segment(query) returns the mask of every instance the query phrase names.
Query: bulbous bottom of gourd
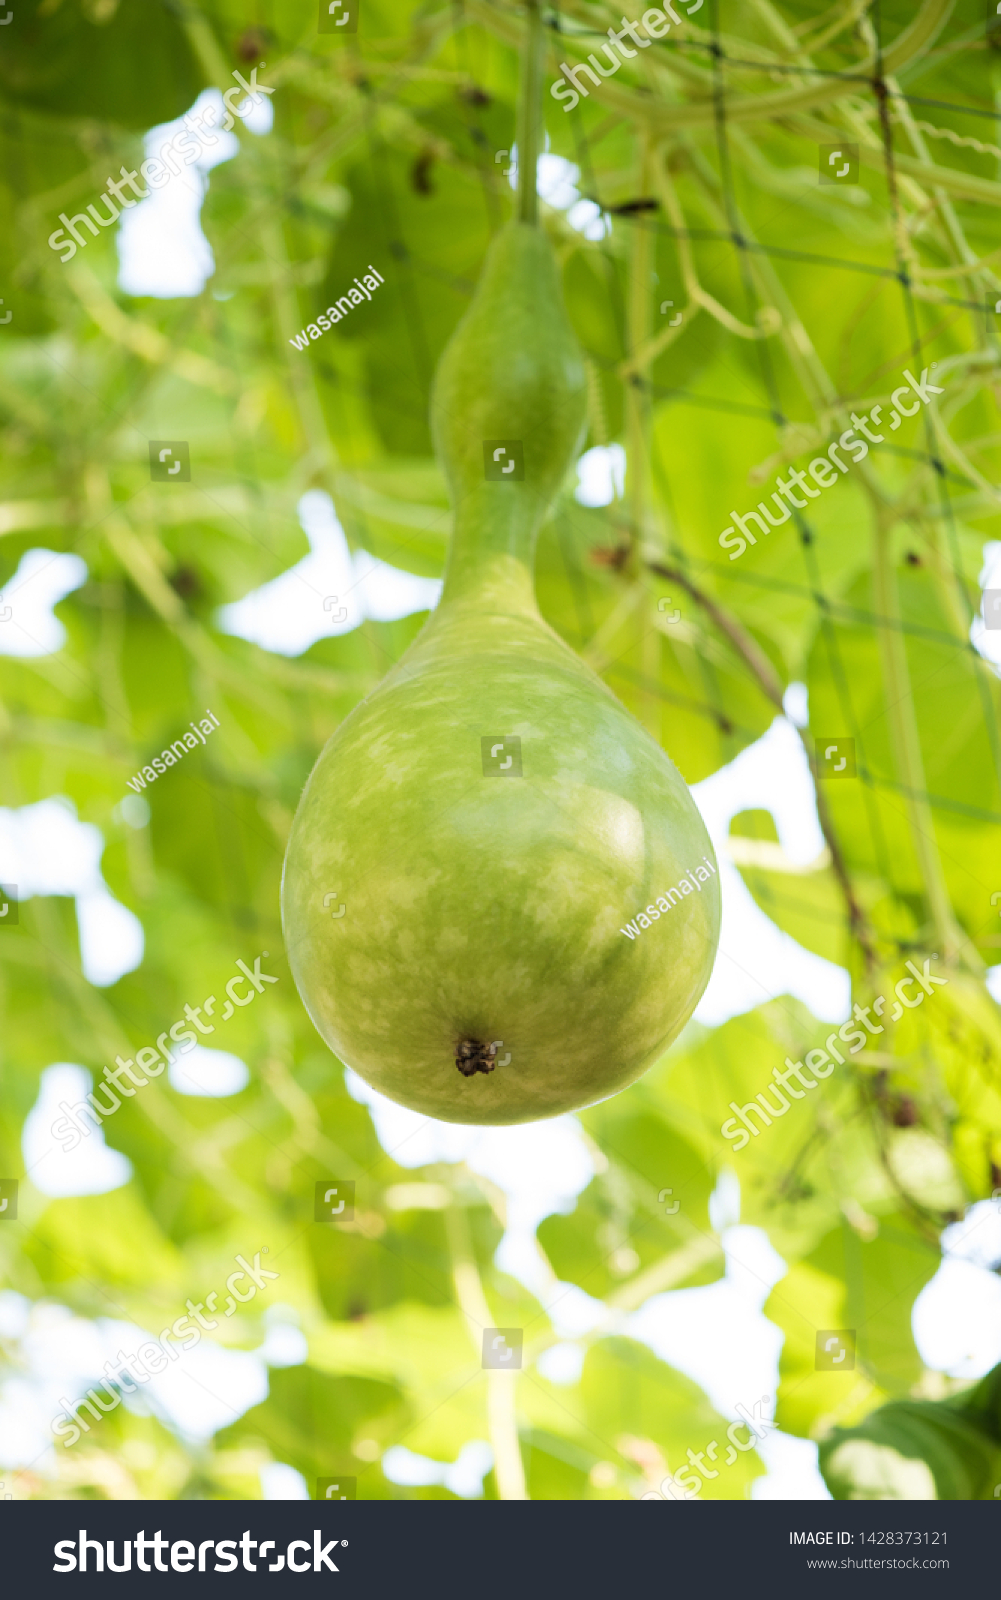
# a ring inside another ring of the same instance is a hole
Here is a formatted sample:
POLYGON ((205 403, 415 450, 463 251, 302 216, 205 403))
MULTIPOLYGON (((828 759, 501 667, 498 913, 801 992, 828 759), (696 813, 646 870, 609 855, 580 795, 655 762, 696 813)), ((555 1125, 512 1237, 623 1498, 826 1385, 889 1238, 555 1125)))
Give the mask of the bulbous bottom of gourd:
POLYGON ((549 1117, 599 1101, 627 1086, 658 1058, 688 1020, 709 979, 718 939, 721 900, 710 841, 686 786, 671 762, 616 699, 548 629, 497 618, 509 650, 463 656, 412 653, 344 723, 325 748, 305 789, 290 838, 283 883, 283 917, 292 971, 306 1008, 328 1046, 372 1086, 406 1107, 443 1120, 474 1124, 511 1124, 549 1117), (485 754, 495 742, 520 739, 521 774, 498 770, 510 746, 495 759, 485 754), (331 894, 345 914, 331 915, 331 894))

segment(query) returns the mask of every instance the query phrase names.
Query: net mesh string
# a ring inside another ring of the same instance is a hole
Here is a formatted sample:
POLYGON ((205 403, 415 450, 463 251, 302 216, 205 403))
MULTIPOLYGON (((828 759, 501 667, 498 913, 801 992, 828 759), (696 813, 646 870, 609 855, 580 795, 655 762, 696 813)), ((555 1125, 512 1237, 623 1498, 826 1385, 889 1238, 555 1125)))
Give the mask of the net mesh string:
MULTIPOLYGON (((915 361, 920 358, 921 340, 917 327, 910 275, 900 260, 891 268, 760 243, 748 238, 747 226, 740 221, 734 199, 727 135, 726 94, 722 80, 724 63, 729 66, 714 19, 714 48, 709 47, 714 66, 714 103, 716 114, 716 138, 722 184, 731 226, 729 238, 738 251, 745 293, 752 312, 756 310, 754 291, 745 267, 748 253, 759 252, 847 271, 875 274, 897 281, 907 299, 907 310, 915 361)), ((808 579, 803 591, 811 596, 819 611, 819 622, 844 717, 862 754, 861 768, 864 764, 864 741, 852 700, 834 623, 835 615, 880 627, 893 627, 909 635, 921 630, 907 620, 881 617, 828 596, 820 580, 811 527, 801 515, 795 516, 808 579)), ((923 453, 890 446, 891 450, 929 464, 935 473, 941 514, 949 529, 952 576, 967 603, 966 585, 959 570, 957 533, 947 478, 963 482, 945 466, 935 448, 928 416, 924 417, 929 446, 923 453)), ((997 763, 997 734, 991 714, 987 673, 969 640, 958 641, 954 635, 937 632, 935 638, 976 658, 975 670, 994 756, 997 763)), ((780 427, 787 423, 778 395, 778 387, 765 344, 759 346, 763 383, 771 403, 769 414, 780 427)), ((996 813, 923 791, 919 795, 932 804, 984 820, 999 820, 996 813)), ((893 883, 886 846, 880 835, 879 818, 869 806, 869 826, 886 881, 893 883)), ((576 153, 581 170, 594 175, 587 137, 578 124, 576 153)), ((734 575, 740 582, 791 591, 795 585, 742 572, 734 575)), ((887 138, 884 115, 884 153, 888 187, 893 194, 892 146, 887 138)), ((685 229, 690 237, 723 242, 728 236, 717 230, 685 229)), ((689 556, 674 542, 671 553, 679 560, 691 559, 699 566, 725 571, 724 567, 689 556)), ((983 310, 984 302, 949 296, 949 302, 962 310, 983 310)), ((673 390, 674 398, 716 409, 713 400, 673 390)), ((746 414, 753 409, 728 400, 717 402, 721 410, 746 414)), ((878 95, 872 78, 860 78, 872 91, 879 107, 885 105, 889 94, 878 95)), ((951 109, 994 115, 979 109, 935 101, 951 109)), ((881 779, 878 786, 908 793, 906 786, 881 779)), ((679 232, 658 217, 655 225, 670 235, 679 232)), ((898 95, 899 99, 925 104, 924 97, 898 95)), ((650 385, 655 396, 665 392, 657 385, 650 385)), ((865 788, 874 780, 867 770, 865 788)), ((989 146, 982 153, 994 153, 989 146)))

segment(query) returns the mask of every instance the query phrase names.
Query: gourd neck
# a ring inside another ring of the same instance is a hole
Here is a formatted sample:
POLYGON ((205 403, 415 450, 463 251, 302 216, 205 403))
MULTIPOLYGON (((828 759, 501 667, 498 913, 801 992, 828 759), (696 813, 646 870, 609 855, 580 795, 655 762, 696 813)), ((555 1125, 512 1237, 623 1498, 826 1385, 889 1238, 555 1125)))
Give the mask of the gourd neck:
POLYGON ((431 409, 432 438, 449 486, 454 513, 454 526, 442 597, 443 607, 459 602, 539 618, 533 587, 534 550, 538 530, 582 442, 586 410, 586 375, 580 350, 564 304, 560 272, 545 233, 538 225, 537 155, 542 126, 542 91, 545 39, 539 0, 527 0, 528 34, 523 60, 518 116, 519 176, 517 215, 492 241, 474 297, 442 355, 434 380, 431 409))
POLYGON ((471 601, 488 609, 538 616, 533 579, 535 546, 542 508, 532 504, 525 492, 526 484, 487 482, 475 489, 456 507, 441 601, 442 606, 459 601, 471 601))
POLYGON ((482 600, 503 594, 505 605, 538 615, 531 587, 536 534, 577 452, 586 420, 586 377, 580 351, 564 306, 559 275, 548 241, 540 229, 516 221, 500 231, 491 244, 476 293, 440 360, 432 393, 431 424, 436 451, 445 473, 454 510, 454 526, 443 594, 443 604, 478 591, 482 600))
POLYGON ((458 603, 539 618, 532 576, 537 533, 583 440, 586 408, 586 376, 579 346, 564 305, 560 271, 538 219, 536 161, 542 128, 542 92, 545 39, 540 0, 526 0, 528 35, 522 61, 518 116, 518 201, 516 217, 493 238, 473 300, 441 355, 431 395, 431 437, 447 481, 455 517, 439 611, 458 603))

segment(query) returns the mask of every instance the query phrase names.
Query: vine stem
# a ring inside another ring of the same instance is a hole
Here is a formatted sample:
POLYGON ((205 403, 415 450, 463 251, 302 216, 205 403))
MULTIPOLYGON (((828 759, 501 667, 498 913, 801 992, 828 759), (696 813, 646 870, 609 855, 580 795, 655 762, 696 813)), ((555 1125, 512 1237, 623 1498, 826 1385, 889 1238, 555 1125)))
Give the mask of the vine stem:
POLYGON ((873 533, 873 594, 877 612, 886 622, 877 631, 892 748, 899 779, 905 787, 907 817, 935 938, 941 945, 945 962, 952 965, 959 960, 972 973, 982 972, 982 963, 955 921, 936 837, 931 807, 927 799, 924 765, 904 637, 900 627, 900 604, 891 547, 892 513, 875 517, 873 533))
POLYGON ((527 26, 522 57, 517 122, 518 169, 517 221, 534 226, 538 223, 537 164, 541 137, 544 125, 542 92, 546 43, 539 0, 526 0, 527 26))
MULTIPOLYGON (((488 1432, 494 1455, 494 1470, 498 1496, 502 1500, 529 1500, 518 1434, 515 1405, 516 1393, 516 1372, 488 1368, 486 1372, 488 1432)), ((444 1214, 456 1294, 476 1356, 481 1357, 484 1331, 494 1325, 474 1255, 465 1211, 454 1195, 444 1214)))
MULTIPOLYGON (((647 216, 636 216, 631 232, 627 308, 627 332, 629 355, 634 365, 634 377, 626 383, 624 397, 627 452, 626 495, 632 532, 630 542, 643 544, 648 533, 650 421, 649 359, 640 354, 651 341, 653 262, 653 231, 647 216)), ((659 681, 661 665, 661 639, 658 631, 641 626, 639 638, 643 676, 651 682, 659 681)), ((639 694, 640 718, 658 745, 662 739, 661 704, 655 692, 644 687, 639 694)), ((637 194, 647 195, 652 158, 651 137, 645 129, 638 138, 637 194)))
MULTIPOLYGON (((764 694, 779 711, 785 714, 783 690, 777 673, 762 649, 736 618, 726 612, 679 568, 649 561, 646 566, 650 572, 682 587, 703 610, 743 659, 764 694)), ((815 755, 803 730, 796 729, 809 762, 814 785, 819 825, 831 856, 831 864, 845 903, 851 932, 857 941, 864 959, 867 976, 871 976, 880 965, 875 936, 867 916, 856 895, 825 797, 818 782, 815 755)))
MULTIPOLYGON (((635 218, 631 232, 627 310, 627 331, 630 368, 638 381, 627 382, 624 395, 629 462, 629 480, 627 484, 627 497, 634 531, 642 539, 648 496, 648 426, 650 410, 647 385, 650 358, 645 349, 651 338, 653 262, 653 231, 647 217, 641 214, 635 218)), ((651 140, 645 131, 639 135, 639 155, 637 175, 637 193, 646 195, 651 165, 651 140)))
MULTIPOLYGON (((589 91, 597 103, 632 123, 648 123, 657 135, 698 127, 711 127, 715 120, 715 106, 711 96, 672 104, 663 97, 645 94, 604 79, 600 87, 589 91)), ((845 98, 845 82, 836 75, 832 80, 764 95, 750 94, 735 98, 728 110, 728 122, 776 122, 845 98)), ((883 52, 883 71, 901 74, 924 57, 950 16, 955 0, 924 0, 919 12, 883 52)), ((514 11, 502 10, 490 0, 464 0, 464 11, 500 39, 520 50, 525 36, 514 11)), ((575 41, 571 35, 562 35, 562 46, 572 55, 583 57, 589 42, 575 41)), ((856 63, 854 71, 859 79, 872 71, 876 63, 871 55, 856 63)), ((996 190, 998 185, 975 177, 972 182, 983 190, 996 190)), ((948 178, 955 176, 955 169, 941 169, 948 178)))

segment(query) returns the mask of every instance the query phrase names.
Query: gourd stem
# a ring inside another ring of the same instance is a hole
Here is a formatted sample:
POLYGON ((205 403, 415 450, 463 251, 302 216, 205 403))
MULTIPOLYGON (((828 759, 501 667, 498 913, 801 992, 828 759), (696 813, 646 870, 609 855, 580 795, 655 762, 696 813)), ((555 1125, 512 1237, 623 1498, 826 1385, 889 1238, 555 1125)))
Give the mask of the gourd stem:
POLYGON ((526 0, 527 22, 524 53, 522 57, 517 122, 518 174, 517 217, 520 222, 535 226, 538 222, 537 167, 540 138, 543 126, 542 92, 546 42, 539 0, 526 0))

